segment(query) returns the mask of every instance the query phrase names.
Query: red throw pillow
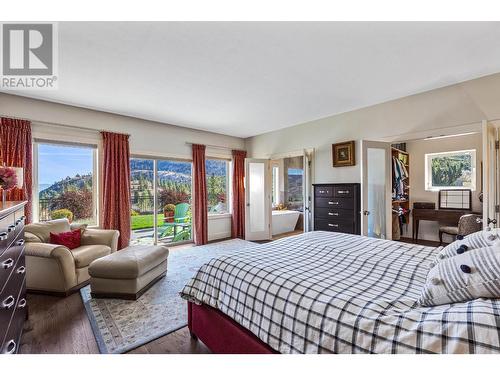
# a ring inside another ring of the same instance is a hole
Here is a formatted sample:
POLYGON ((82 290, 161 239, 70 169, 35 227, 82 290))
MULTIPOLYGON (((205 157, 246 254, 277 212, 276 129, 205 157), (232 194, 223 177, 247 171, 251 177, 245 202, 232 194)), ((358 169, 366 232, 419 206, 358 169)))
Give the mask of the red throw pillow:
POLYGON ((76 229, 69 232, 58 233, 54 233, 50 232, 50 243, 55 244, 61 245, 65 246, 70 249, 74 249, 81 246, 81 229, 76 229))

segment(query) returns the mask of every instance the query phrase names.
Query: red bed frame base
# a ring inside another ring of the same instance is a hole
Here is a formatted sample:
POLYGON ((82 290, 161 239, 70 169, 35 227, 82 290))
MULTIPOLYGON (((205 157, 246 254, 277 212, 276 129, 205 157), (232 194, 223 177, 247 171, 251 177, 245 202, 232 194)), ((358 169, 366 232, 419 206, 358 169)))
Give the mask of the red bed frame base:
POLYGON ((226 315, 215 309, 206 305, 197 305, 188 301, 188 327, 193 338, 198 338, 215 354, 273 354, 278 353, 268 345, 263 342, 256 336, 248 330, 237 323, 226 315))

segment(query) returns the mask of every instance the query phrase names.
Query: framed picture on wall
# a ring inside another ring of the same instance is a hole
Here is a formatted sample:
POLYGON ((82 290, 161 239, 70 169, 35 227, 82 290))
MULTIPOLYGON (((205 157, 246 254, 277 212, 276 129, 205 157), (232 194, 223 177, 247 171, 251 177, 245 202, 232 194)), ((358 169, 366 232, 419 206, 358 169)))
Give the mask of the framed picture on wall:
POLYGON ((332 144, 332 151, 333 167, 354 166, 355 164, 355 141, 350 141, 348 142, 339 143, 335 144, 332 144))

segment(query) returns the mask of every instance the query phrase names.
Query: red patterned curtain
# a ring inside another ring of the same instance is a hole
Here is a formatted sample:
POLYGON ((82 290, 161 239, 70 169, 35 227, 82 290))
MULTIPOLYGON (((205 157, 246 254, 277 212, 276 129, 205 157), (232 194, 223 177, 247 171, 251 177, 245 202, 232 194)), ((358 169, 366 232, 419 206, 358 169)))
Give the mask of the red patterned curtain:
POLYGON ((206 178, 205 155, 206 146, 202 145, 192 144, 193 164, 193 169, 194 197, 193 201, 194 205, 193 207, 194 211, 193 215, 194 219, 194 241, 196 245, 202 245, 208 243, 208 219, 207 196, 206 178))
POLYGON ((129 245, 131 227, 130 222, 130 166, 129 135, 106 132, 102 132, 103 144, 103 170, 102 175, 103 187, 103 191, 101 215, 101 226, 105 229, 115 229, 120 231, 120 235, 117 249, 121 249, 129 245))
POLYGON ((245 194, 244 183, 245 175, 244 171, 245 165, 246 151, 234 150, 232 151, 233 159, 233 168, 232 191, 232 204, 233 208, 232 219, 232 237, 244 239, 245 235, 245 194))
POLYGON ((21 189, 14 188, 7 193, 7 200, 25 200, 29 202, 25 207, 26 222, 29 223, 32 221, 32 146, 31 121, 7 118, 0 118, 0 151, 1 163, 9 167, 19 167, 23 168, 24 175, 23 188, 21 189))

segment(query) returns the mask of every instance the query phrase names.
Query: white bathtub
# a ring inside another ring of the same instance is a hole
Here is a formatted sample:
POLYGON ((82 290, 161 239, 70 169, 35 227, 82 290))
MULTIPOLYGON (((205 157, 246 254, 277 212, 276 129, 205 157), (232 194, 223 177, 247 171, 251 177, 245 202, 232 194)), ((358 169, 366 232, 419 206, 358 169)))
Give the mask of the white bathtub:
POLYGON ((275 235, 294 231, 299 217, 301 213, 297 211, 285 210, 272 210, 272 235, 275 235))

